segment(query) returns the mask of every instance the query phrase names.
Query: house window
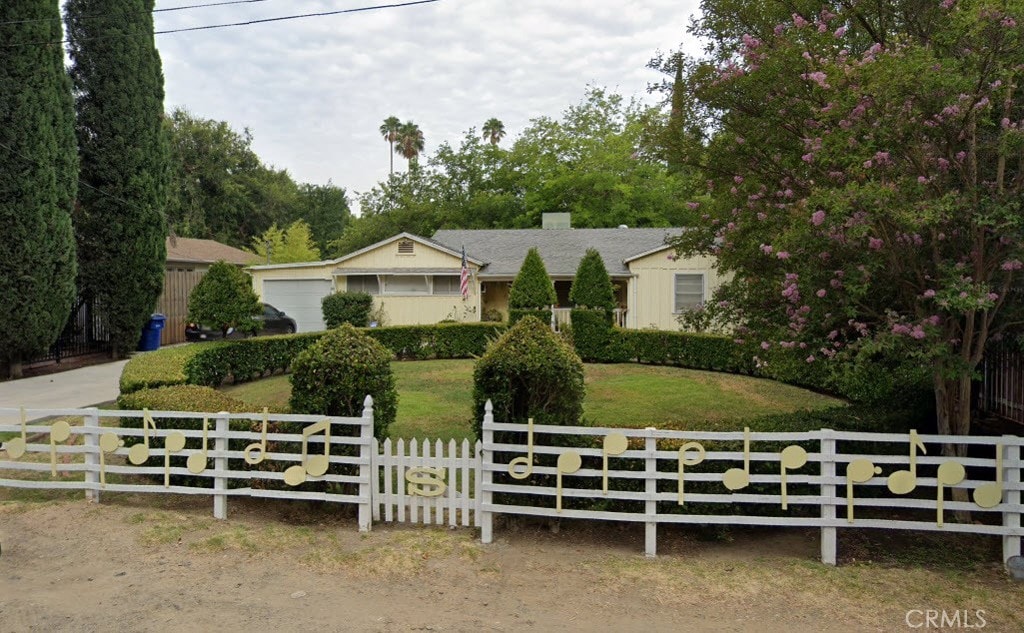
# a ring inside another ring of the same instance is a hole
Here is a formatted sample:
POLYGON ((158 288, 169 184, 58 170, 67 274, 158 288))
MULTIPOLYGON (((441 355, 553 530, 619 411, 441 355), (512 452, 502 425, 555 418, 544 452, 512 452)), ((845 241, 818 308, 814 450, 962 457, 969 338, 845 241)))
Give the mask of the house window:
POLYGON ((414 242, 411 240, 400 240, 398 243, 398 255, 414 255, 414 242))
POLYGON ((384 290, 385 294, 399 295, 408 294, 429 294, 430 290, 428 280, 428 276, 422 275, 388 275, 384 277, 384 290))
POLYGON ((703 304, 704 300, 704 275, 699 273, 697 274, 676 274, 674 281, 674 312, 678 313, 682 311, 695 308, 703 304))
POLYGON ((433 295, 460 295, 460 277, 453 275, 438 275, 433 277, 433 295))
POLYGON ((373 295, 380 295, 378 277, 375 275, 351 275, 347 277, 347 288, 348 292, 364 292, 373 295))

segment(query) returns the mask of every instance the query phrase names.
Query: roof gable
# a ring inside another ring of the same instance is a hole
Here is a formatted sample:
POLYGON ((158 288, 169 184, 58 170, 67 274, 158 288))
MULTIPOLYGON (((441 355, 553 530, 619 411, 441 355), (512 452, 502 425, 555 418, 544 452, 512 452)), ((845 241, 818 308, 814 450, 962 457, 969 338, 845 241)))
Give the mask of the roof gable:
POLYGON ((166 240, 166 262, 211 263, 222 260, 235 265, 244 265, 252 263, 259 258, 255 254, 212 240, 205 239, 185 238, 170 235, 166 240))

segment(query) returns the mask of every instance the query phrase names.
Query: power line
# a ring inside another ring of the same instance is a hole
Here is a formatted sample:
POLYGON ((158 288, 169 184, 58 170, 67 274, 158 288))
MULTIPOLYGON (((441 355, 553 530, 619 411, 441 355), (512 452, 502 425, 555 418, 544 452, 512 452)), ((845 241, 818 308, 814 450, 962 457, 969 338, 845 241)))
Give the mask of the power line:
MULTIPOLYGON (((441 0, 415 0, 401 3, 384 4, 346 9, 312 13, 287 15, 269 18, 264 18, 238 22, 154 31, 153 35, 171 34, 176 33, 217 29, 224 28, 294 20, 315 17, 322 17, 387 9, 402 8, 439 2, 441 0)), ((67 44, 71 40, 62 40, 58 41, 45 41, 29 42, 5 45, 1 48, 15 48, 32 45, 44 45, 67 44)), ((101 39, 110 39, 106 35, 89 38, 80 38, 75 41, 81 41, 101 39)))
MULTIPOLYGON (((203 4, 197 4, 165 8, 155 8, 150 13, 157 13, 170 12, 194 9, 216 7, 228 5, 249 4, 265 2, 269 0, 229 0, 225 1, 203 4)), ((0 22, 0 26, 5 26, 50 21, 61 21, 62 17, 50 18, 33 18, 0 22)), ((92 19, 104 17, 108 17, 110 14, 93 14, 95 15, 80 16, 76 19, 92 19)))

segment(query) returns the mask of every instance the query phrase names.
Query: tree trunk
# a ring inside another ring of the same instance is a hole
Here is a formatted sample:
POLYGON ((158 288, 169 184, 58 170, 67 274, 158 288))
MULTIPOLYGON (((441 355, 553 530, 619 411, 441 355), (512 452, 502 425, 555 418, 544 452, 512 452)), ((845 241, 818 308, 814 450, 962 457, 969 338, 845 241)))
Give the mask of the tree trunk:
POLYGON ((7 366, 9 379, 19 379, 23 377, 23 366, 20 359, 12 359, 7 366))
MULTIPOLYGON (((934 376, 934 386, 938 432, 943 435, 966 435, 970 433, 971 415, 971 378, 969 374, 963 374, 951 379, 944 378, 938 369, 934 376)), ((949 457, 962 458, 967 456, 967 445, 946 443, 943 446, 943 454, 949 457)), ((954 487, 951 494, 954 501, 969 502, 968 491, 960 487, 954 487)), ((970 511, 959 510, 954 513, 958 522, 968 524, 971 520, 970 511)))

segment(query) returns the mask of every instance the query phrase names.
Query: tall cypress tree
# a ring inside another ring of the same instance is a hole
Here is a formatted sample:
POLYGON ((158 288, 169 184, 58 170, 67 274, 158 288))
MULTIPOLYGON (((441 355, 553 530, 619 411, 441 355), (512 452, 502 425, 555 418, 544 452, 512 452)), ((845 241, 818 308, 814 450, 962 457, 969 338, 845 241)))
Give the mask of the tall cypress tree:
POLYGON ((163 78, 160 58, 154 42, 152 14, 154 0, 69 0, 66 8, 77 116, 76 128, 81 158, 81 178, 90 187, 82 189, 75 222, 79 253, 79 283, 85 294, 100 301, 108 320, 115 357, 133 349, 161 291, 164 276, 167 190, 169 156, 167 134, 163 124, 163 78))
POLYGON ((75 243, 70 215, 77 188, 77 166, 70 81, 65 71, 61 46, 57 43, 63 39, 58 0, 2 0, 0 7, 0 40, 9 45, 0 59, 0 266, 0 365, 6 365, 12 378, 20 376, 22 360, 45 350, 56 340, 68 318, 75 294, 75 243))

